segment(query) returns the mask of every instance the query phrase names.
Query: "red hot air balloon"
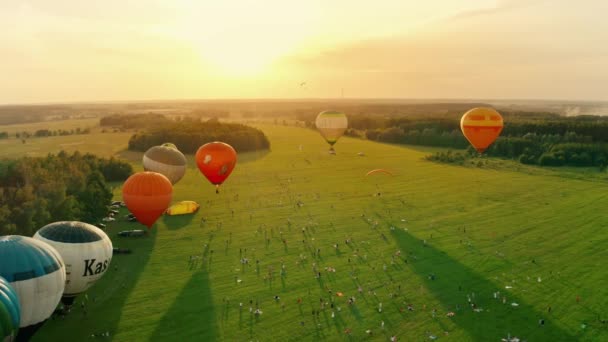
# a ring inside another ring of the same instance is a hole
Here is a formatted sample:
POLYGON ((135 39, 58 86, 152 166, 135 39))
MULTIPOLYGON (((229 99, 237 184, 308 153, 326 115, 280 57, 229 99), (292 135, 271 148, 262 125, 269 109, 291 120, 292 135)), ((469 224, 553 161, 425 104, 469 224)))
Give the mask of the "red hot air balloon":
POLYGON ((132 212, 139 222, 145 225, 150 229, 156 221, 170 205, 172 198, 172 184, 164 175, 154 172, 138 172, 129 177, 124 183, 122 191, 123 199, 128 209, 132 212))
POLYGON ((237 154, 233 147, 223 142, 210 142, 200 147, 195 155, 195 159, 198 167, 201 172, 212 184, 216 185, 216 193, 219 193, 219 186, 224 182, 234 169, 237 159, 237 154))

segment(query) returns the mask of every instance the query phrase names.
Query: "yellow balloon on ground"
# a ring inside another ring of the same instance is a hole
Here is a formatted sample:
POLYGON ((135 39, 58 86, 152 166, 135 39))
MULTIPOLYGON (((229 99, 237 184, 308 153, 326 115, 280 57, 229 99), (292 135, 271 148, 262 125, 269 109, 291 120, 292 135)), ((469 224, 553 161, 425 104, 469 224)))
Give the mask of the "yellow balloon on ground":
POLYGON ((182 201, 173 205, 166 210, 166 214, 171 216, 176 215, 191 214, 197 212, 200 207, 200 206, 197 202, 193 201, 182 201))
POLYGON ((330 150, 333 150, 333 146, 337 141, 344 133, 348 126, 348 121, 346 116, 344 113, 336 111, 324 111, 319 114, 316 119, 315 123, 317 128, 321 134, 327 142, 331 146, 330 150))

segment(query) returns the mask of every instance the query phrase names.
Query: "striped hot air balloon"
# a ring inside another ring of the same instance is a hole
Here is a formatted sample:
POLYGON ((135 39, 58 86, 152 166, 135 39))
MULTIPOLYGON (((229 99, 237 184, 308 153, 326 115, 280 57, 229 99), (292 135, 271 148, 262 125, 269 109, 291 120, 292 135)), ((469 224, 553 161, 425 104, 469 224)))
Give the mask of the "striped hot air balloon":
POLYGON ((150 171, 160 173, 167 177, 171 182, 172 184, 176 184, 185 174, 187 165, 187 161, 184 155, 178 150, 174 144, 170 143, 166 143, 160 146, 154 146, 147 150, 144 154, 142 162, 145 171, 150 171))
POLYGON ((18 296, 13 287, 2 277, 0 277, 0 341, 12 341, 16 336, 20 323, 20 306, 18 296))
POLYGON ((480 107, 469 110, 461 117, 461 130, 466 138, 479 153, 483 153, 497 138, 500 134, 503 128, 503 118, 494 108, 480 107))
POLYGON ((330 151, 333 151, 333 146, 344 133, 348 126, 348 121, 346 115, 341 112, 328 110, 330 111, 324 111, 319 114, 316 119, 315 124, 320 133, 330 146, 330 151))
POLYGON ((34 334, 51 315, 56 308, 64 291, 66 276, 65 268, 62 258, 56 249, 44 242, 29 237, 13 235, 0 237, 0 276, 6 279, 14 289, 17 294, 21 308, 19 338, 26 340, 34 334))
POLYGON ((170 205, 172 198, 172 184, 166 177, 159 173, 151 172, 139 172, 132 175, 125 181, 122 191, 123 199, 127 207, 140 223, 145 224, 149 230, 156 221, 165 211, 170 205))
POLYGON ((64 304, 71 305, 77 295, 84 292, 98 280, 102 277, 108 268, 112 258, 113 249, 112 242, 104 231, 90 224, 76 221, 61 221, 46 225, 37 231, 34 238, 53 246, 61 255, 66 267, 66 284, 62 300, 64 304))

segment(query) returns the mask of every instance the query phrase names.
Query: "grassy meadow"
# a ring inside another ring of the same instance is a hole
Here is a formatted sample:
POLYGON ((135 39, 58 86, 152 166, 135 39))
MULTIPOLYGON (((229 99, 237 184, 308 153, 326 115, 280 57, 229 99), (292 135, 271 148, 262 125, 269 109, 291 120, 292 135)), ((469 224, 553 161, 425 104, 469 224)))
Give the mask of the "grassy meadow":
MULTIPOLYGON (((426 151, 342 137, 336 146, 337 155, 328 155, 328 147, 317 132, 301 128, 260 125, 273 144, 271 152, 243 155, 218 196, 190 158, 186 176, 174 187, 173 200, 197 200, 202 208, 193 216, 161 217, 146 238, 118 238, 117 231, 146 228, 123 220, 126 210, 122 208, 120 221, 109 223, 107 231, 116 247, 133 249, 133 255, 114 255, 110 270, 88 293, 88 300, 81 296, 67 318, 49 320, 36 336, 35 341, 85 340, 144 341, 273 341, 364 340, 385 341, 396 335, 400 341, 498 341, 509 334, 531 341, 608 341, 608 327, 599 321, 608 319, 608 275, 604 263, 608 256, 608 219, 605 208, 608 198, 608 184, 603 177, 566 177, 550 170, 519 172, 505 166, 480 168, 445 165, 424 161, 426 151), (365 177, 369 169, 385 168, 395 175, 377 174, 365 177), (257 307, 263 312, 260 316, 249 312, 257 307), (108 331, 111 337, 90 337, 108 331), (356 298, 354 305, 346 302, 351 296, 356 298), (86 301, 86 315, 79 303, 86 301)), ((2 148, 5 155, 44 154, 67 147, 108 157, 125 149, 129 133, 93 133, 89 135, 31 139, 23 146, 13 143, 2 148)), ((123 151, 120 155, 133 162, 136 170, 141 170, 141 154, 123 151)), ((115 199, 120 200, 120 183, 115 186, 115 199)))

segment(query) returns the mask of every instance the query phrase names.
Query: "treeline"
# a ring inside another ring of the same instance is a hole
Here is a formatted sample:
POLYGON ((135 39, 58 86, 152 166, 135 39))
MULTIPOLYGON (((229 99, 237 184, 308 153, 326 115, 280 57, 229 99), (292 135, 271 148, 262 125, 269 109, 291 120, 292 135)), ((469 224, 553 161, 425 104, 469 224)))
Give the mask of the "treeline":
MULTIPOLYGON (((526 164, 535 164, 545 166, 596 166, 605 169, 608 158, 606 147, 608 143, 608 117, 594 116, 563 117, 552 113, 519 112, 504 112, 505 126, 499 138, 486 152, 487 155, 514 159, 526 164)), ((390 143, 431 146, 458 149, 468 148, 469 144, 462 134, 459 125, 460 114, 441 114, 422 117, 381 118, 367 117, 352 120, 349 116, 349 127, 353 120, 355 126, 362 124, 383 128, 367 128, 361 131, 367 139, 390 143)), ((437 155, 433 156, 437 161, 454 162, 455 155, 437 155)), ((462 161, 459 155, 456 160, 462 161)))
POLYGON ((200 146, 208 142, 217 141, 221 141, 229 144, 234 147, 237 152, 243 152, 266 149, 270 149, 270 143, 268 139, 261 130, 246 125, 231 123, 222 123, 213 119, 204 122, 194 121, 171 121, 167 124, 132 136, 129 141, 129 150, 140 151, 145 151, 149 148, 167 142, 171 142, 175 144, 179 150, 185 153, 195 153, 200 146))
MULTIPOLYGON (((560 116, 556 114, 540 112, 513 112, 505 111, 501 113, 506 123, 501 135, 509 137, 520 137, 529 133, 534 133, 540 135, 558 135, 563 136, 570 132, 581 136, 589 137, 593 142, 608 142, 608 116, 590 116, 590 115, 571 117, 560 116)), ((380 133, 388 129, 399 128, 406 134, 416 130, 419 134, 430 135, 441 135, 460 131, 460 119, 463 113, 450 112, 445 114, 414 115, 403 117, 392 118, 368 116, 356 117, 349 116, 349 127, 365 131, 367 136, 377 137, 381 139, 380 133)))
POLYGON ((116 114, 104 117, 100 119, 100 126, 104 127, 117 127, 125 129, 142 129, 162 126, 171 123, 172 121, 163 115, 150 113, 148 114, 134 114, 130 115, 126 114, 116 114))
POLYGON ((77 220, 94 223, 107 214, 107 206, 112 198, 112 192, 108 182, 123 181, 134 172, 130 164, 116 159, 102 159, 90 154, 81 154, 77 151, 70 155, 63 151, 58 154, 35 158, 28 157, 16 160, 7 159, 0 161, 0 235, 16 234, 31 236, 39 228, 53 221, 66 220, 77 220))
POLYGON ((539 135, 531 133, 527 134, 520 138, 516 137, 501 137, 488 149, 487 154, 491 156, 495 156, 520 160, 519 161, 524 164, 535 164, 543 166, 574 166, 589 167, 594 166, 604 170, 608 164, 608 143, 596 143, 592 141, 591 137, 585 136, 580 136, 570 131, 564 135, 539 135))
MULTIPOLYGON (((35 137, 40 137, 61 136, 75 135, 84 134, 89 134, 92 130, 89 128, 80 129, 82 128, 77 128, 75 129, 66 130, 62 129, 56 130, 41 129, 36 131, 33 135, 35 137)), ((16 138, 20 138, 19 133, 16 133, 16 138)), ((32 135, 28 133, 28 137, 32 135)), ((22 134, 27 132, 23 132, 22 134)))
MULTIPOLYGON (((83 129, 79 128, 67 130, 62 129, 54 130, 42 129, 38 130, 33 133, 28 131, 16 132, 13 134, 15 138, 20 139, 25 139, 35 137, 65 136, 71 135, 88 134, 91 132, 91 128, 85 128, 83 129)), ((5 132, 0 132, 0 139, 6 139, 12 137, 8 132, 4 131, 5 132)))

